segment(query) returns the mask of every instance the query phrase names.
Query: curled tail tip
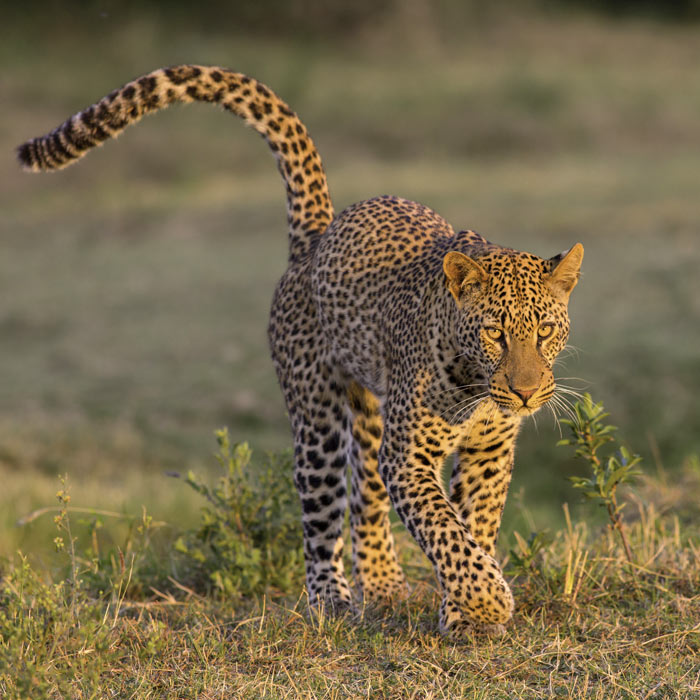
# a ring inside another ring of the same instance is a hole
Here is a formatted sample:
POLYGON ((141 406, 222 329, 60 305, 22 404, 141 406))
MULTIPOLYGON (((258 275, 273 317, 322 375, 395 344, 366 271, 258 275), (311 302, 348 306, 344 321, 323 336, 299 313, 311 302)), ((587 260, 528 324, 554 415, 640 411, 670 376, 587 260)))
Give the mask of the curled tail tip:
POLYGON ((47 145, 48 137, 39 137, 27 141, 16 148, 16 154, 17 160, 23 170, 27 172, 39 173, 40 172, 50 172, 62 169, 70 165, 83 154, 76 155, 65 152, 61 154, 52 149, 47 145))
POLYGON ((39 172, 41 169, 40 165, 36 159, 32 141, 27 141, 16 148, 16 156, 19 163, 23 170, 29 172, 39 172))
POLYGON ((55 171, 70 163, 60 164, 54 164, 48 161, 43 156, 37 142, 41 139, 32 139, 16 147, 16 157, 22 169, 26 172, 31 172, 35 173, 55 171))

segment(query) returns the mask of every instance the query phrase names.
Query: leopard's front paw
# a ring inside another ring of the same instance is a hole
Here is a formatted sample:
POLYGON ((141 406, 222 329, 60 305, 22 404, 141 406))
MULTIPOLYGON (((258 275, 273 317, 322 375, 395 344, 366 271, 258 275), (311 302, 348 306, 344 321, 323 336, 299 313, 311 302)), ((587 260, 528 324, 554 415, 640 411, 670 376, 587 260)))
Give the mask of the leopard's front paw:
POLYGON ((490 636, 501 636, 505 631, 505 625, 512 616, 514 606, 512 594, 506 582, 500 577, 489 580, 489 585, 476 587, 466 590, 451 591, 445 594, 440 609, 440 629, 443 634, 453 638, 475 634, 486 634, 490 636))
POLYGON ((454 619, 445 626, 441 618, 440 629, 441 633, 447 638, 455 641, 459 641, 475 637, 484 637, 497 638, 506 635, 506 626, 500 623, 494 624, 485 624, 474 622, 464 618, 459 619, 454 619))

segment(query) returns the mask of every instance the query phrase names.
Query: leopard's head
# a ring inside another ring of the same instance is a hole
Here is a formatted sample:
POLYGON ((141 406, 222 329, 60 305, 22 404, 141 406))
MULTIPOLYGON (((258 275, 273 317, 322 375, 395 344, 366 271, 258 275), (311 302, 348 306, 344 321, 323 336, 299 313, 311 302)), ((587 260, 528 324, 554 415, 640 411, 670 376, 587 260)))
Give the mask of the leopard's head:
POLYGON ((550 259, 543 259, 533 255, 495 247, 486 248, 483 253, 472 258, 453 250, 442 260, 446 282, 457 306, 457 343, 488 384, 489 397, 501 408, 523 416, 531 414, 552 398, 555 388, 552 365, 566 344, 569 334, 568 299, 578 280, 584 247, 578 243, 569 250, 550 259))

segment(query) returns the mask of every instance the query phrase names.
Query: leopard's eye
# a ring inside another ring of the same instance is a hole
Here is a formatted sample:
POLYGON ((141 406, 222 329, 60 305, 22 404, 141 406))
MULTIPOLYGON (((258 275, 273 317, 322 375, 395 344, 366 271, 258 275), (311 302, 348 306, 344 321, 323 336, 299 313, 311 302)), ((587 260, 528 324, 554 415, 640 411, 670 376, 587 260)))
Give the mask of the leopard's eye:
POLYGON ((551 337, 554 332, 554 323, 546 323, 541 325, 538 329, 538 337, 541 341, 548 338, 551 337))
POLYGON ((498 328, 494 327, 486 327, 485 332, 488 338, 494 341, 499 341, 503 340, 504 335, 502 330, 498 328))

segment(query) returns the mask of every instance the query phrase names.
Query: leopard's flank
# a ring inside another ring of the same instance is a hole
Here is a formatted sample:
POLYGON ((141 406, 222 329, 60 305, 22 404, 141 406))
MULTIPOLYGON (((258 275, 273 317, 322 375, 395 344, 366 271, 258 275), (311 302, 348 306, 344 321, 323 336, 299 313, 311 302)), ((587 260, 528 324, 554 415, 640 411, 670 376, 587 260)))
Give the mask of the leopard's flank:
POLYGON ((578 279, 584 248, 579 244, 549 260, 493 244, 471 231, 456 231, 434 211, 414 202, 386 195, 361 202, 334 216, 321 158, 299 117, 268 88, 252 78, 220 68, 184 65, 158 70, 125 85, 46 135, 18 148, 19 161, 31 171, 63 168, 144 116, 176 102, 206 101, 218 104, 242 118, 264 137, 275 156, 286 187, 290 262, 275 291, 268 330, 272 356, 285 399, 294 436, 295 481, 301 499, 308 593, 312 604, 341 612, 356 603, 344 571, 342 528, 349 501, 353 551, 353 575, 359 594, 370 600, 387 601, 405 592, 406 582, 398 562, 389 520, 391 505, 433 564, 442 595, 439 617, 442 631, 456 635, 473 628, 499 631, 513 613, 513 598, 495 558, 495 545, 513 465, 514 446, 521 421, 551 400, 556 390, 551 366, 569 337, 568 298, 578 279), (441 469, 448 456, 455 455, 449 493, 442 486, 441 469), (345 485, 348 467, 351 473, 349 496, 345 485))

